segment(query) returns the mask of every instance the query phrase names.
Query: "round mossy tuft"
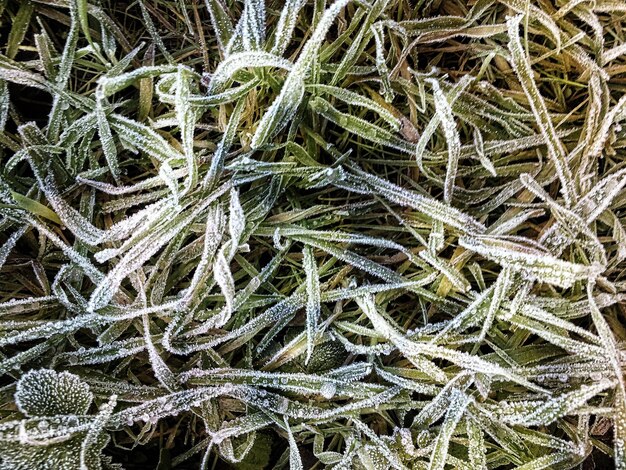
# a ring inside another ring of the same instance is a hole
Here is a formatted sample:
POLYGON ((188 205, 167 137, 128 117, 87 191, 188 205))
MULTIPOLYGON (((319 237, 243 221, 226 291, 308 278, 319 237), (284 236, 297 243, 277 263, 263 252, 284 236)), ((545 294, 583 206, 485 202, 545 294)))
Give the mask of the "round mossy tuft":
POLYGON ((86 414, 92 402, 93 397, 88 384, 81 380, 79 376, 68 372, 58 372, 48 369, 30 370, 18 381, 15 396, 16 403, 20 411, 30 417, 65 415, 74 414, 81 415, 86 414))

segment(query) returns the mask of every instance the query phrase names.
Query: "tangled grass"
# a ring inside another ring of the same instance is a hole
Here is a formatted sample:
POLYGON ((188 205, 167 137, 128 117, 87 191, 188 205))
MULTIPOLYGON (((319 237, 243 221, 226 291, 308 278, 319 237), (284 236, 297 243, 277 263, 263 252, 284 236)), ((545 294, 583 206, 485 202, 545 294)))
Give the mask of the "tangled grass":
POLYGON ((139 0, 132 2, 69 0, 0 1, 4 49, 0 59, 0 267, 0 470, 52 470, 208 468, 373 469, 626 469, 625 310, 626 292, 626 132, 620 124, 626 117, 626 4, 619 0, 572 1, 474 0, 284 0, 139 0))

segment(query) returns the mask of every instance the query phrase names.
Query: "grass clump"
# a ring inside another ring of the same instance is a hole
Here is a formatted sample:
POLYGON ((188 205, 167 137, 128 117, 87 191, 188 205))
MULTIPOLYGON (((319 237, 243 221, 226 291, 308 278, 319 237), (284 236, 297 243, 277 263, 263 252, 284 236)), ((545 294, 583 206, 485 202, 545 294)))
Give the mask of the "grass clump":
POLYGON ((625 130, 626 10, 620 1, 570 2, 353 0, 137 1, 35 0, 0 3, 4 48, 0 57, 0 267, 1 469, 276 468, 514 469, 626 468, 626 391, 624 383, 626 216, 625 130))

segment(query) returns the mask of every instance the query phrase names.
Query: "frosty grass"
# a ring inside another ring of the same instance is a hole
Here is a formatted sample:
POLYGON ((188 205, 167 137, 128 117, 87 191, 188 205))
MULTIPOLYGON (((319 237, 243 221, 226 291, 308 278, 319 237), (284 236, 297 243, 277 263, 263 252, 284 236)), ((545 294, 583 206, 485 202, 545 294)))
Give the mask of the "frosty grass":
POLYGON ((622 1, 422 0, 138 1, 37 0, 0 2, 4 49, 0 59, 0 267, 1 470, 45 470, 235 468, 423 469, 432 470, 626 468, 626 320, 626 149, 626 4, 622 1))

